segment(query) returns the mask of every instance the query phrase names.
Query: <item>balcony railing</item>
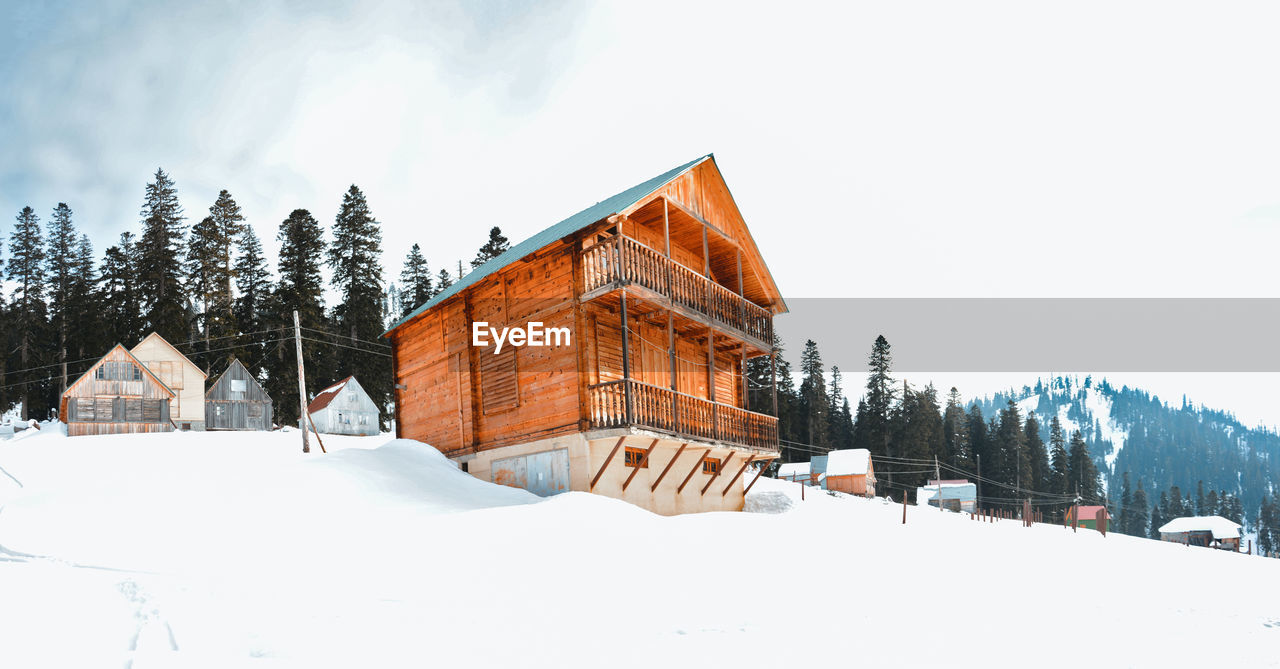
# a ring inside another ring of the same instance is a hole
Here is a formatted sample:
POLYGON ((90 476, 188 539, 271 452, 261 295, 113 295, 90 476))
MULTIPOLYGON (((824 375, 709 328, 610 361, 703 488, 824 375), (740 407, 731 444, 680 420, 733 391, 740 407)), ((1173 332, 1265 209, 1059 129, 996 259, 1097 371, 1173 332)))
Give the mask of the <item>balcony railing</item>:
POLYGON ((758 449, 775 451, 779 448, 777 418, 753 412, 730 405, 718 403, 638 381, 627 379, 596 384, 589 387, 591 428, 608 428, 634 426, 652 429, 694 439, 722 442, 758 449))
POLYGON ((583 250, 584 294, 610 286, 638 285, 669 298, 677 304, 737 330, 769 346, 773 344, 772 315, 770 311, 755 304, 727 288, 667 257, 663 254, 628 237, 616 236, 583 250))

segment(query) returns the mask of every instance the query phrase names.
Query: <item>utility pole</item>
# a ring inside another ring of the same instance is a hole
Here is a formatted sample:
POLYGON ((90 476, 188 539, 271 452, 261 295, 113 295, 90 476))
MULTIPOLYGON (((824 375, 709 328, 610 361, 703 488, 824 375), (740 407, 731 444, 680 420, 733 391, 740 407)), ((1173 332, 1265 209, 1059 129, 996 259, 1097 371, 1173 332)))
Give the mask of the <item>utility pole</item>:
POLYGON ((982 478, 981 471, 981 458, 980 454, 976 454, 977 468, 977 475, 978 481, 976 482, 978 503, 980 507, 982 478))
POLYGON ((298 380, 300 411, 299 420, 302 436, 302 449, 304 453, 309 453, 308 431, 306 422, 308 418, 307 411, 307 400, 305 386, 305 378, 302 347, 300 333, 300 324, 298 312, 294 309, 293 316, 295 337, 298 380))
POLYGON ((940 511, 944 511, 943 507, 942 486, 939 466, 936 454, 935 457, 935 482, 937 489, 937 494, 938 504, 940 511))

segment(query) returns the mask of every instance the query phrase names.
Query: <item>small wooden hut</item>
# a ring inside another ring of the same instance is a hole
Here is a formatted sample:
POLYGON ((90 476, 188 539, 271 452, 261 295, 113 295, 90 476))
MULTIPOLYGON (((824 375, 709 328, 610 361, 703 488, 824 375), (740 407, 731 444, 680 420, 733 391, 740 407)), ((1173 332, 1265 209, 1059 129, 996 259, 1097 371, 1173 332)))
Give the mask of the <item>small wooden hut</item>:
POLYGON ((1236 551, 1240 550, 1240 525, 1220 516, 1203 516, 1199 517, 1182 517, 1173 519, 1158 529, 1162 540, 1172 542, 1236 551))
POLYGON ((66 390, 60 399, 60 418, 67 426, 67 434, 71 436, 172 431, 174 426, 170 419, 170 401, 176 394, 123 346, 118 344, 66 390))
POLYGON ((379 424, 380 413, 377 406, 352 375, 342 381, 318 393, 308 406, 308 412, 317 432, 332 434, 364 436, 379 434, 380 429, 379 424))
POLYGON ((1110 521, 1111 517, 1105 506, 1097 505, 1073 505, 1067 509, 1065 520, 1065 525, 1076 525, 1078 522, 1078 527, 1098 530, 1098 513, 1101 512, 1103 520, 1110 521))
POLYGON ((203 430, 205 418, 204 394, 205 373, 159 334, 152 332, 130 351, 136 359, 140 361, 164 383, 174 394, 170 409, 170 415, 176 428, 180 430, 203 430))
POLYGON ((272 427, 272 400, 254 377, 238 360, 233 358, 228 367, 213 383, 205 395, 205 430, 252 430, 269 431, 272 427))
POLYGON ((866 449, 843 449, 830 451, 826 455, 826 465, 823 480, 825 489, 859 495, 874 496, 876 480, 870 452, 866 449))

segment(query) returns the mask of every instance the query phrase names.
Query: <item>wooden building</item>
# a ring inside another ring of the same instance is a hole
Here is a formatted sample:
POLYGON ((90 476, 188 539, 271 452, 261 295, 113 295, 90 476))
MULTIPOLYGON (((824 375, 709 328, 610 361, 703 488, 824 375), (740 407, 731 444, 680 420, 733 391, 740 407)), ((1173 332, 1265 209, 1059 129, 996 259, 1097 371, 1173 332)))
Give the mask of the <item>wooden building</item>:
POLYGON ((938 507, 955 512, 972 513, 977 511, 976 503, 977 495, 976 484, 963 479, 955 480, 931 480, 924 486, 916 488, 916 505, 938 507))
POLYGON ((66 424, 68 436, 160 432, 172 431, 174 426, 170 419, 170 402, 176 394, 130 352, 121 345, 117 345, 67 388, 60 400, 60 420, 66 424))
POLYGON ((811 485, 817 482, 817 475, 811 473, 811 463, 807 462, 802 462, 798 463, 784 463, 780 465, 776 476, 780 480, 802 483, 806 485, 811 485))
POLYGON ((1178 543, 1236 551, 1240 551, 1240 525, 1228 519, 1218 516, 1207 516, 1205 517, 1182 517, 1174 519, 1159 528, 1161 540, 1178 543))
POLYGON ((777 420, 748 406, 744 368, 748 359, 773 355, 773 317, 786 307, 712 156, 708 155, 614 195, 540 232, 482 266, 410 313, 384 334, 392 342, 397 434, 432 444, 479 478, 532 488, 537 481, 563 481, 550 491, 590 491, 619 498, 663 514, 742 508, 746 467, 778 456, 777 420), (495 333, 504 327, 523 328, 520 338, 499 347, 495 333), (558 336, 525 341, 536 325, 558 336))
POLYGON ((234 357, 227 368, 214 382, 205 394, 205 430, 253 430, 268 431, 272 429, 272 401, 255 377, 234 357))
POLYGON ((205 426, 205 373, 178 350, 157 333, 152 332, 130 351, 135 358, 139 360, 165 384, 174 394, 170 409, 170 417, 177 430, 203 430, 205 426))
POLYGON ((859 495, 874 496, 876 479, 869 449, 843 449, 828 452, 825 456, 825 473, 823 477, 823 485, 824 489, 859 495))
POLYGON ((380 410, 354 377, 348 377, 342 381, 319 392, 307 407, 316 432, 332 434, 364 436, 380 434, 380 410))
POLYGON ((1065 518, 1065 524, 1069 526, 1074 525, 1078 522, 1078 527, 1098 530, 1098 515, 1101 511, 1101 517, 1109 522, 1111 518, 1108 511, 1105 506, 1097 505, 1073 505, 1068 508, 1065 518))

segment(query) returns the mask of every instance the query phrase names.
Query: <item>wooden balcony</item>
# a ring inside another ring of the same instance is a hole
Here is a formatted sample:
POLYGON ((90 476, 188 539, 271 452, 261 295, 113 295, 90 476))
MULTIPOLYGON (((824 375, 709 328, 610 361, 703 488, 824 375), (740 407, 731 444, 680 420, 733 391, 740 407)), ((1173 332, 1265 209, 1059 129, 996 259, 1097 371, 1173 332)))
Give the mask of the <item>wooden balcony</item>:
POLYGON ((724 443, 760 451, 775 452, 779 450, 778 418, 715 402, 634 380, 624 379, 589 386, 591 428, 596 429, 623 427, 639 427, 660 431, 695 440, 724 443))
POLYGON ((773 346, 773 314, 707 277, 672 260, 662 253, 628 237, 615 236, 583 250, 582 261, 584 283, 583 298, 587 300, 626 286, 637 286, 667 300, 672 307, 689 315, 697 315, 722 329, 751 340, 760 348, 767 351, 773 346))

